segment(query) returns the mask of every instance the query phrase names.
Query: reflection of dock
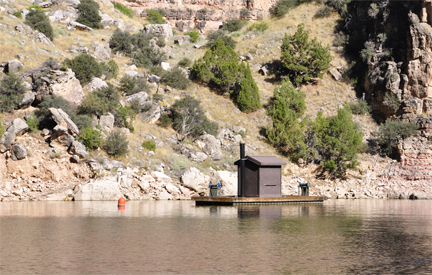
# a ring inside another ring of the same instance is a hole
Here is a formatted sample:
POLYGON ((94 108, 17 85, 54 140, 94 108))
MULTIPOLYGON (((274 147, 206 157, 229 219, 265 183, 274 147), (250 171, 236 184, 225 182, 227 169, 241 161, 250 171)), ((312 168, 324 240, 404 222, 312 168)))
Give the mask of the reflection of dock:
POLYGON ((294 203, 319 203, 324 201, 326 197, 314 196, 292 196, 270 197, 238 197, 230 196, 212 197, 204 196, 202 197, 193 197, 197 206, 214 205, 224 205, 247 204, 271 204, 294 203))

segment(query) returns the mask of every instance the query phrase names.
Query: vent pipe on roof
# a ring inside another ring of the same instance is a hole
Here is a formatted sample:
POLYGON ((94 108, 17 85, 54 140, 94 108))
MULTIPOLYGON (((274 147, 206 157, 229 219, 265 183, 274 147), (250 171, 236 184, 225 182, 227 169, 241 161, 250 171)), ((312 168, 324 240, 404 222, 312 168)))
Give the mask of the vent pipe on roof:
POLYGON ((245 197, 245 157, 245 143, 241 142, 243 143, 240 143, 240 192, 239 196, 241 197, 245 197))

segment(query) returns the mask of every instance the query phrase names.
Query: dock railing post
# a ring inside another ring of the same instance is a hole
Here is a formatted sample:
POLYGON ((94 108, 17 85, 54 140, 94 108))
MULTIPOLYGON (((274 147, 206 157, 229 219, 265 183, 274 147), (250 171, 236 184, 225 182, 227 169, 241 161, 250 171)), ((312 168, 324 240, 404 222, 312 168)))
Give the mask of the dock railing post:
POLYGON ((240 185, 241 183, 241 189, 240 187, 241 192, 240 197, 245 197, 245 143, 240 143, 240 164, 241 180, 240 185))

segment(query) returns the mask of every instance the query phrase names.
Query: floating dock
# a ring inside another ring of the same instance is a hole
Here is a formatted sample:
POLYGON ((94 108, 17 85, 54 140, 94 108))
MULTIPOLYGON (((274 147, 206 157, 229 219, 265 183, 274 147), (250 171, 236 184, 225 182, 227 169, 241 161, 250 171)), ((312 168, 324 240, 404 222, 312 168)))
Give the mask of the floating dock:
POLYGON ((225 196, 215 197, 203 196, 201 197, 193 197, 192 200, 195 200, 196 206, 207 206, 211 205, 230 206, 240 204, 274 204, 297 203, 321 203, 327 198, 320 196, 293 196, 271 197, 245 197, 225 196))

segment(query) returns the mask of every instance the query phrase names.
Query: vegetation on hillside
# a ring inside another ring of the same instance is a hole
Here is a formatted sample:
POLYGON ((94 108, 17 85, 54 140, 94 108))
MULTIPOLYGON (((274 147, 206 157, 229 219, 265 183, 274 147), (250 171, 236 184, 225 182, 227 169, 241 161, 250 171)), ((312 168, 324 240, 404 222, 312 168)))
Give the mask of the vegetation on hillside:
POLYGON ((251 74, 249 65, 246 65, 242 62, 238 61, 238 56, 231 47, 225 45, 221 39, 218 39, 214 45, 206 52, 203 58, 196 60, 191 70, 192 77, 199 81, 217 89, 223 93, 229 94, 242 112, 249 113, 255 111, 261 108, 261 103, 258 88, 251 74))
POLYGON ((288 71, 288 75, 292 82, 297 86, 310 81, 315 77, 322 78, 324 73, 330 68, 331 57, 330 52, 328 47, 324 47, 315 38, 310 41, 308 31, 304 31, 304 24, 299 24, 296 33, 293 35, 288 35, 286 34, 283 40, 281 48, 281 62, 288 71))
POLYGON ((54 37, 54 32, 49 20, 43 11, 39 9, 31 9, 29 13, 26 16, 26 18, 25 23, 31 27, 32 29, 37 30, 42 33, 52 41, 53 41, 54 37))
POLYGON ((79 10, 80 14, 79 16, 76 20, 76 22, 80 23, 92 28, 98 29, 102 28, 101 22, 102 18, 99 14, 99 4, 92 0, 81 0, 80 3, 77 8, 79 10))
POLYGON ((0 112, 11 112, 18 108, 19 104, 22 100, 24 98, 24 94, 26 90, 24 85, 22 79, 15 74, 11 73, 11 74, 7 75, 1 79, 0 88, 0 112))

